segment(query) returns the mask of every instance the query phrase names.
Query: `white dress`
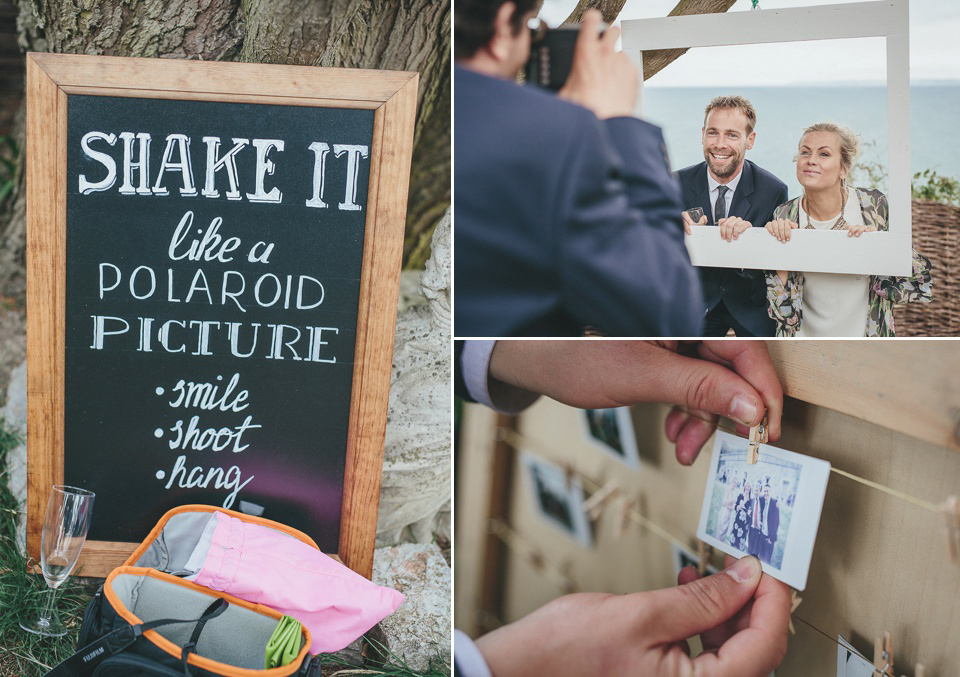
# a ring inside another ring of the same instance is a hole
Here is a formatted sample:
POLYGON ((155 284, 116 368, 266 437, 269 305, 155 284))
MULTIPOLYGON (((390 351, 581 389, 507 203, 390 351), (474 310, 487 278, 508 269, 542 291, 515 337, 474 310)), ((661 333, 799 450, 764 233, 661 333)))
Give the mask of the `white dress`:
MULTIPOLYGON (((802 319, 796 337, 861 337, 865 335, 868 316, 870 275, 863 275, 804 272, 804 279, 802 303, 802 319)), ((854 189, 849 186, 844 218, 849 225, 863 225, 863 215, 854 189)), ((815 229, 828 230, 835 224, 836 218, 826 221, 819 221, 811 218, 810 223, 815 229)), ((802 229, 807 224, 807 215, 800 201, 799 224, 802 229)), ((836 237, 848 237, 847 231, 836 231, 836 237)))

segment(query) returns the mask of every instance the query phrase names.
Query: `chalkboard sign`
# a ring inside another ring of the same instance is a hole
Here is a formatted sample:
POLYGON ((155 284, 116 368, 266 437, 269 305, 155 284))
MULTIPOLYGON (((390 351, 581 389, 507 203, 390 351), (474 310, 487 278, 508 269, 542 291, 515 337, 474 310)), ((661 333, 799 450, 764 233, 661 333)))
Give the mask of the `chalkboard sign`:
POLYGON ((374 539, 417 74, 33 54, 28 56, 28 322, 30 479, 28 489, 29 550, 36 555, 48 487, 58 481, 96 491, 95 510, 85 557, 85 574, 104 574, 141 540, 165 511, 180 504, 202 503, 240 509, 243 503, 264 508, 264 516, 300 529, 356 570, 369 576, 374 539))

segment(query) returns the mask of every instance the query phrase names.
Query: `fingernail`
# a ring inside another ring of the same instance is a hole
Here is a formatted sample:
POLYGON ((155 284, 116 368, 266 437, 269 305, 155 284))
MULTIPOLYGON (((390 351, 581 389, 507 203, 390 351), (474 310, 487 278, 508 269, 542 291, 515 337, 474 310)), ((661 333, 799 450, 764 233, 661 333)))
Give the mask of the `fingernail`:
POLYGON ((745 556, 723 571, 738 583, 744 583, 752 580, 761 573, 761 566, 759 560, 751 556, 745 556))
POLYGON ((730 410, 732 418, 743 424, 748 425, 752 423, 755 419, 757 414, 757 404, 754 398, 738 395, 732 401, 730 410))

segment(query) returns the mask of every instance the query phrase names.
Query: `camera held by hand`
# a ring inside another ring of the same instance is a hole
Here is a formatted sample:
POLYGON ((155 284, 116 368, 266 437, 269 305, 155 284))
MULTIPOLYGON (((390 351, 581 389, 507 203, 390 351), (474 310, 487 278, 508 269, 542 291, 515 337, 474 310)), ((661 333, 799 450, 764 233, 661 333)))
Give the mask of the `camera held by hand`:
POLYGON ((550 29, 542 21, 535 27, 531 26, 531 47, 530 56, 525 67, 525 83, 537 85, 555 92, 562 88, 571 71, 576 44, 580 26, 576 24, 566 25, 550 29))

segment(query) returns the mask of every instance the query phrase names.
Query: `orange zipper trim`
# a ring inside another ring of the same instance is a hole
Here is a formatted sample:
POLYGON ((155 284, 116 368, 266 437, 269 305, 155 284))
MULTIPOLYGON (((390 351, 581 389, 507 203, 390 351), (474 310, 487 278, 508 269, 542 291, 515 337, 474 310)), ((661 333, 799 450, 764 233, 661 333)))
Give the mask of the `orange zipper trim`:
MULTIPOLYGON (((103 589, 106 598, 115 612, 133 626, 144 622, 124 606, 112 588, 112 582, 119 576, 148 576, 168 583, 197 591, 211 598, 222 597, 230 603, 269 617, 279 621, 283 614, 267 606, 248 602, 225 593, 211 594, 211 590, 180 578, 164 573, 152 568, 125 566, 113 570, 106 580, 103 589)), ((233 666, 191 653, 186 662, 197 667, 231 677, 289 677, 297 672, 307 656, 307 650, 311 643, 311 637, 308 629, 304 626, 302 630, 305 642, 298 655, 288 666, 266 669, 250 669, 233 666)), ((181 658, 182 648, 164 637, 154 630, 147 630, 143 634, 150 642, 177 660, 181 658)))

